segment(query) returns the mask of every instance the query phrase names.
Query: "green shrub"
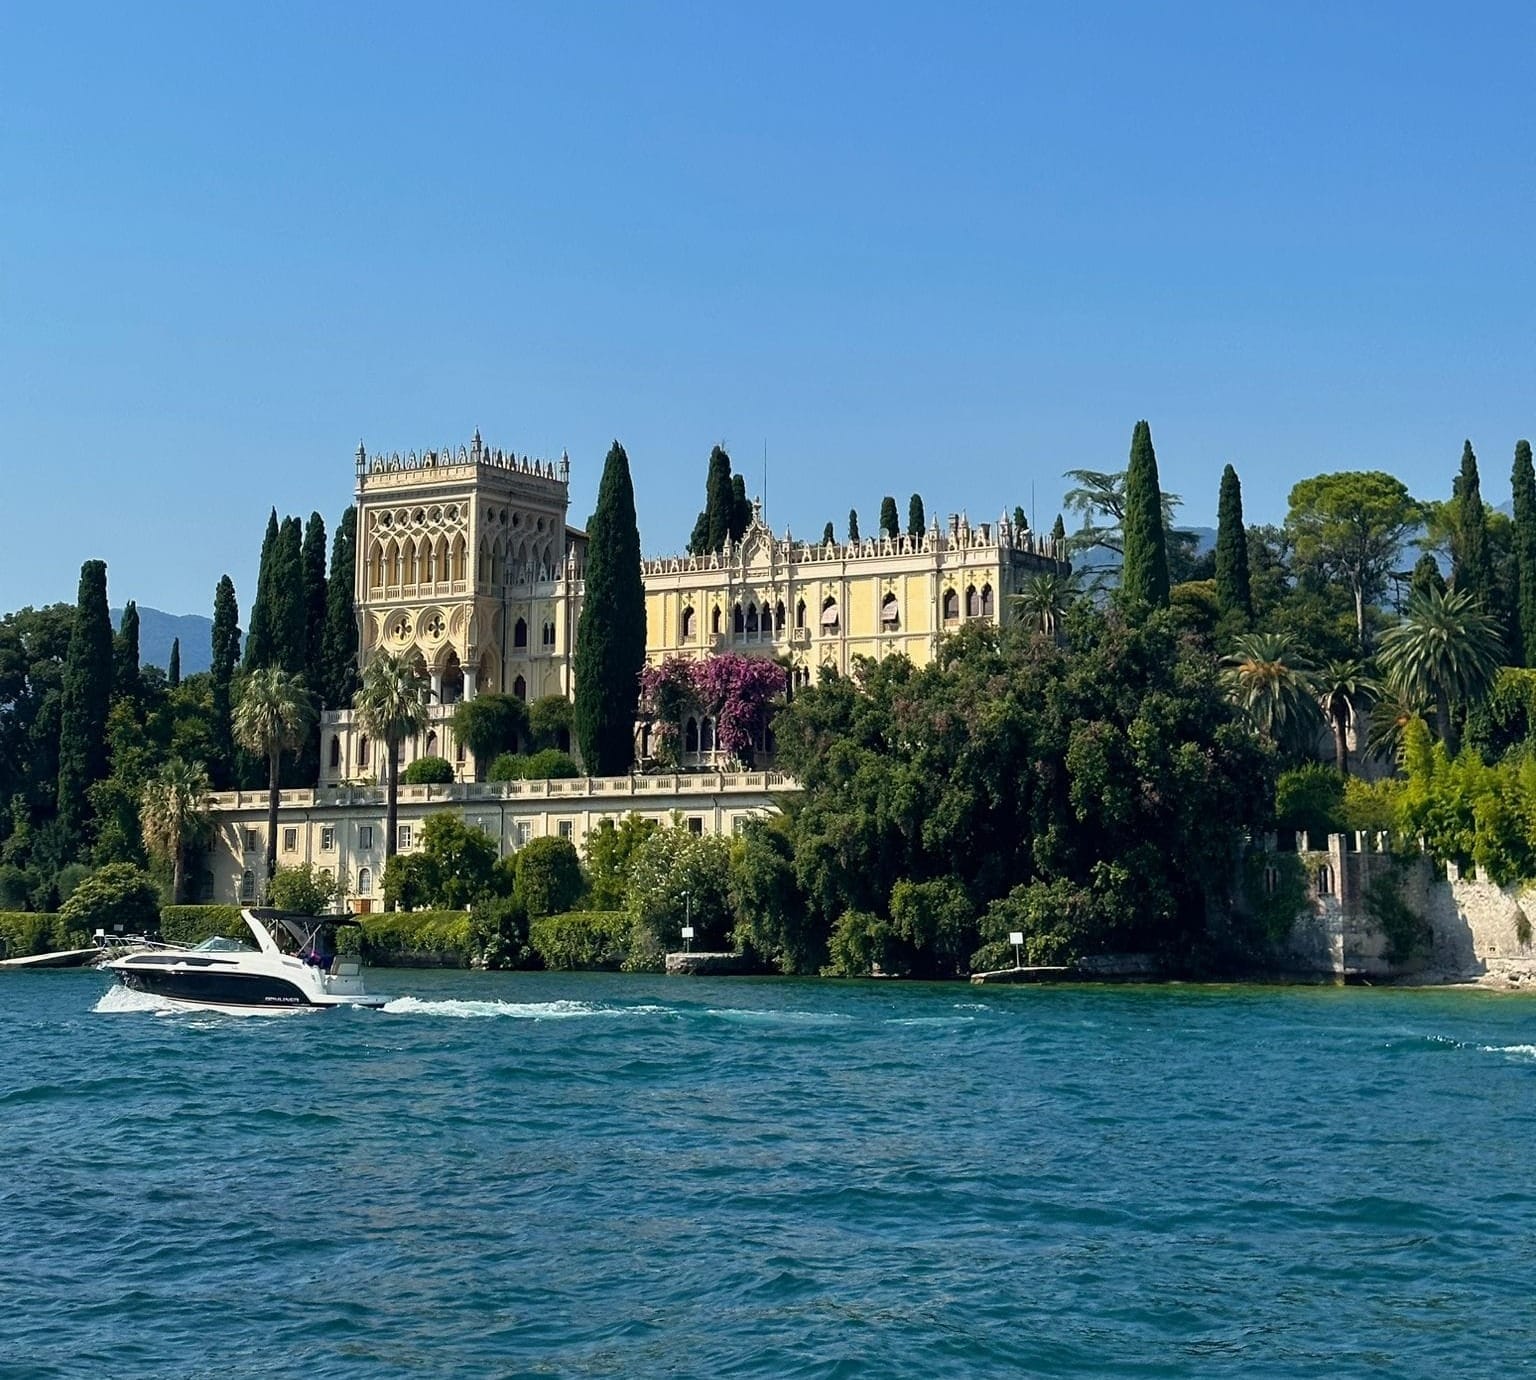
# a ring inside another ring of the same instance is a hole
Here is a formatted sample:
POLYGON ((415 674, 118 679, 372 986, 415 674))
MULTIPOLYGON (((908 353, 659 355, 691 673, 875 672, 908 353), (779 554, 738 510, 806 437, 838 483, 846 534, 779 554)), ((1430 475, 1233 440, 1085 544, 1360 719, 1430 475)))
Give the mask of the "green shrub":
POLYGON ((488 781, 503 782, 518 780, 571 779, 581 776, 581 769, 569 755, 556 749, 544 749, 529 756, 504 753, 495 758, 488 773, 488 781))
POLYGON ((548 968, 564 970, 618 970, 629 955, 633 924, 624 912, 567 912, 562 914, 537 917, 530 923, 529 934, 532 947, 548 968))
POLYGON ((534 956, 528 941, 528 922, 526 910, 516 897, 488 897, 480 900, 470 909, 469 916, 477 963, 488 969, 516 969, 531 966, 534 956))
POLYGON ((1402 864, 1396 863, 1390 869, 1378 872, 1367 885, 1364 900, 1364 909, 1370 920, 1386 939, 1384 957, 1391 964, 1405 964, 1425 953, 1432 940, 1432 930, 1428 922, 1409 907, 1401 894, 1402 864))
POLYGON ((524 779, 524 765, 527 759, 516 753, 504 752, 495 757, 487 771, 487 781, 497 783, 524 779))
POLYGON ((342 886, 337 876, 321 866, 312 863, 278 867, 272 877, 269 888, 270 904, 275 908, 306 916, 318 916, 332 912, 342 893, 342 886))
POLYGON ((160 937, 164 942, 193 946, 215 936, 250 942, 250 931, 242 917, 239 905, 172 905, 161 909, 160 916, 160 937))
POLYGON ((1252 916, 1256 940, 1262 945, 1282 945, 1306 907, 1308 898, 1306 870, 1299 856, 1293 852, 1266 852, 1255 850, 1245 855, 1243 871, 1243 893, 1248 913, 1252 916))
POLYGON ((403 784, 449 784, 455 780, 455 771, 453 765, 445 758, 438 756, 423 756, 410 763, 403 771, 400 779, 403 784))
POLYGON ((470 967, 476 954, 475 938, 469 914, 463 911, 419 911, 388 913, 363 917, 361 951, 366 962, 380 966, 423 967, 470 967))
POLYGON ((112 863, 103 867, 80 883, 59 913, 69 930, 89 935, 101 928, 109 933, 140 934, 153 932, 159 924, 159 891, 152 879, 140 869, 128 863, 112 863))
POLYGON ((1309 763, 1281 773, 1276 786, 1276 823, 1281 828, 1321 836, 1341 831, 1345 788, 1344 779, 1336 768, 1320 763, 1309 763))
POLYGON ((568 910, 579 902, 585 888, 577 852, 571 840, 557 837, 534 838, 516 853, 516 893, 530 916, 557 914, 568 910))
POLYGON ((53 937, 58 917, 50 914, 33 912, 0 911, 0 958, 14 958, 49 952, 54 949, 53 937))

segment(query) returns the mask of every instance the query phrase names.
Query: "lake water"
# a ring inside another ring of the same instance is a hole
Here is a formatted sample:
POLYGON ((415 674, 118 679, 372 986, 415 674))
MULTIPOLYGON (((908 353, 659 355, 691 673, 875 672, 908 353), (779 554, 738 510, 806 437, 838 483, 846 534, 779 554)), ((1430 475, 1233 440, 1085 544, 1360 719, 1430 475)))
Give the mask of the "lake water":
POLYGON ((1183 987, 1040 989, 380 971, 373 986, 408 994, 381 1014, 351 1010, 278 1019, 155 1014, 90 972, 0 976, 0 1376, 549 1376, 1506 1376, 1536 1369, 1536 1000, 1476 993, 1183 987))

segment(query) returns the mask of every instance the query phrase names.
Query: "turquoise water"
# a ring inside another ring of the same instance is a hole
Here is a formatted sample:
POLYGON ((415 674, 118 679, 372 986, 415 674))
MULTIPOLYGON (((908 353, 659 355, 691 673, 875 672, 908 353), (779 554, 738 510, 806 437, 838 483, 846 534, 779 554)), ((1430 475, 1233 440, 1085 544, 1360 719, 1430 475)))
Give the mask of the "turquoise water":
POLYGON ((0 976, 0 1375, 327 1376, 1503 1376, 1536 1369, 1536 1002, 1476 993, 1174 988, 1042 989, 391 972, 373 976, 380 989, 414 994, 381 1013, 345 1011, 272 1020, 98 1009, 107 982, 89 972, 0 976))

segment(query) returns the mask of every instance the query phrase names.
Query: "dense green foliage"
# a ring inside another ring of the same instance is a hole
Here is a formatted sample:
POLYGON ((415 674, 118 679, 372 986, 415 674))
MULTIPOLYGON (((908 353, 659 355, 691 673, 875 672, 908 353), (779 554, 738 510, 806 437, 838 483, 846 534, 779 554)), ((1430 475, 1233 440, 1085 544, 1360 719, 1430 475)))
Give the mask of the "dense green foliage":
POLYGON ((213 619, 210 687, 212 706, 212 740, 208 766, 211 779, 216 787, 225 788, 233 784, 236 762, 232 724, 233 680, 241 656, 241 634, 235 589, 229 575, 223 575, 216 588, 213 619))
POLYGON ((586 889, 576 848, 567 838, 542 837, 531 840, 516 853, 516 894, 531 918, 566 912, 579 902, 586 889))
POLYGON ((386 906, 393 909, 462 909, 500 889, 497 868, 499 852, 496 841, 482 830, 465 824, 455 812, 444 810, 430 815, 420 831, 418 850, 405 854, 396 853, 387 859, 383 880, 386 906))
POLYGON ((365 962, 380 966, 409 967, 471 967, 478 956, 475 927, 468 912, 463 910, 432 910, 371 915, 363 918, 361 952, 365 962))
POLYGON ((1346 780, 1338 771, 1322 763, 1311 762, 1279 773, 1276 788, 1275 822, 1278 827, 1320 839, 1342 828, 1346 780))
POLYGON ((1229 464, 1224 467, 1220 486, 1215 563, 1216 598, 1221 615, 1232 619, 1240 626, 1246 627, 1253 615, 1246 529, 1244 525, 1240 481, 1233 467, 1229 464))
POLYGON ((456 779, 453 764, 443 757, 437 756, 423 756, 410 763, 404 770, 401 777, 402 783, 410 785, 419 784, 450 784, 456 779))
POLYGON ((337 876, 320 865, 307 863, 276 868, 268 888, 269 904, 281 910, 303 915, 316 916, 332 913, 342 896, 337 876))
POLYGON ((634 861, 641 846, 660 826, 631 812, 617 823, 605 818, 586 836, 584 862, 588 885, 590 906, 597 910, 619 910, 624 908, 634 861))
POLYGON ((163 907, 160 912, 159 937, 166 943, 192 946, 216 936, 250 943, 251 934, 241 915, 241 908, 236 905, 211 904, 207 905, 174 905, 163 907))
POLYGON ((555 970, 619 970, 630 954, 633 922, 627 912, 589 911, 540 916, 529 922, 529 942, 546 967, 555 970))
POLYGON ((584 764, 591 775, 620 775, 628 772, 634 760, 634 726, 639 694, 639 673, 645 661, 646 617, 634 499, 628 457, 616 440, 606 459, 592 525, 574 667, 576 692, 573 720, 584 764))
POLYGON ((923 500, 919 494, 913 493, 909 499, 908 511, 907 532, 910 537, 920 538, 924 535, 926 526, 923 500))
POLYGON ((857 543, 860 539, 858 516, 856 509, 850 509, 848 517, 848 542, 857 543))
POLYGON ((348 707, 358 686, 357 669, 358 630, 353 605, 356 570, 356 508, 348 506, 333 536, 325 604, 325 618, 318 678, 323 704, 328 710, 348 707))
POLYGON ((1493 555, 1490 547, 1486 509, 1481 496, 1480 478, 1475 454, 1469 439, 1464 445, 1459 473, 1453 487, 1451 527, 1452 584, 1457 591, 1469 594, 1489 606, 1494 593, 1493 555))
POLYGON ((260 552, 256 593, 250 605, 244 655, 244 668, 250 670, 272 665, 275 659, 275 640, 273 628, 274 582, 278 577, 277 567, 280 526, 275 506, 270 512, 260 552))
POLYGON ((1513 520, 1512 534, 1517 580, 1515 618, 1511 620, 1512 639, 1519 654, 1515 659, 1523 666, 1536 666, 1536 474, 1533 470, 1532 451, 1529 441, 1522 439, 1516 444, 1512 476, 1513 520))
POLYGON ((1170 586, 1163 500, 1149 424, 1142 419, 1134 429, 1125 481, 1124 551, 1120 588, 1128 607, 1158 609, 1168 606, 1170 586))
POLYGON ((117 698, 137 702, 142 699, 143 689, 141 678, 140 620, 136 602, 130 599, 125 605, 113 646, 113 695, 117 698))
POLYGON ((112 863, 103 867, 81 882, 60 909, 60 918, 69 929, 91 934, 100 929, 109 933, 152 934, 159 925, 160 898, 158 888, 145 872, 129 863, 112 863))
POLYGON ((467 747, 474 756, 478 775, 484 780, 486 766, 503 754, 516 753, 529 732, 529 710, 525 702, 510 694, 486 693, 459 702, 454 709, 452 724, 455 740, 467 747))
POLYGON ((900 535, 900 525, 896 502, 893 496, 887 495, 882 500, 879 521, 879 529, 882 536, 887 538, 894 539, 900 535))
POLYGON ((492 763, 486 778, 493 783, 517 780, 571 779, 582 775, 579 765, 566 753, 547 748, 526 756, 512 753, 502 753, 492 763))
POLYGON ((180 643, 179 637, 174 637, 172 643, 169 659, 167 676, 169 688, 173 690, 179 687, 181 680, 181 666, 180 643))

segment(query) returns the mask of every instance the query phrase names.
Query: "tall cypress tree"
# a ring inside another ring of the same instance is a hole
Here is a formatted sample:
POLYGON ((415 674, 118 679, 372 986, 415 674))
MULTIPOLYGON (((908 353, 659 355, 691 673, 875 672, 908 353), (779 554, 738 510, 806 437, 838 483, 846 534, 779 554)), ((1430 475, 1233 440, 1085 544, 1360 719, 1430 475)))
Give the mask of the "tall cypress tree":
POLYGON ((733 541, 740 541, 751 522, 754 511, 746 492, 744 476, 735 472, 732 476, 732 503, 730 527, 730 536, 733 541))
POLYGON ((628 457, 616 439, 606 459, 590 531, 583 603, 575 653, 575 700, 572 718, 587 771, 593 775, 618 775, 628 772, 633 762, 635 721, 639 694, 639 675, 645 661, 646 621, 639 538, 628 457))
POLYGON ((919 538, 924 535, 926 524, 923 500, 919 494, 913 493, 909 500, 907 532, 909 536, 919 538))
POLYGON ((1221 477, 1215 557, 1215 575, 1218 606, 1222 615, 1238 615, 1245 626, 1252 620, 1252 601, 1246 530, 1243 521, 1240 481, 1232 465, 1227 463, 1221 477))
POLYGON ((234 784, 236 759, 232 725, 232 682, 240 657, 241 634, 235 588, 227 573, 218 581, 214 603, 211 654, 211 679, 213 759, 208 765, 214 785, 223 788, 234 784))
POLYGON ((333 537, 330 570, 327 588, 323 657, 322 703, 328 710, 349 707, 358 685, 357 659, 358 633, 353 601, 356 572, 356 508, 350 506, 343 515, 333 537))
POLYGON ((1012 511, 1013 525, 1016 533, 1027 533, 1030 529, 1027 517, 1021 505, 1016 505, 1012 511))
POLYGON ((1486 511, 1481 496, 1477 458, 1469 440, 1465 443, 1459 473, 1453 488, 1452 584, 1457 591, 1471 593, 1487 601, 1492 597, 1494 583, 1492 554, 1487 531, 1486 511))
POLYGON ((116 696, 137 703, 142 699, 142 684, 140 670, 140 619, 135 601, 129 600, 125 605, 113 646, 114 678, 114 692, 116 696))
POLYGON ((1529 441, 1522 439, 1516 443, 1512 476, 1513 506, 1513 542, 1517 568, 1517 616, 1511 620, 1512 631, 1518 635, 1519 663, 1529 667, 1536 664, 1536 476, 1533 472, 1532 448, 1529 441))
POLYGON ((308 646, 305 593, 302 524, 296 516, 284 517, 274 555, 269 614, 272 643, 272 663, 286 671, 302 673, 305 669, 308 646))
POLYGON ((312 512, 304 529, 301 552, 302 566, 302 592, 305 638, 305 673, 312 692, 319 693, 324 681, 323 645, 327 612, 326 533, 323 519, 318 512, 312 512))
POLYGON ((168 682, 169 688, 174 689, 178 688, 181 680, 181 659, 179 641, 179 637, 175 637, 171 648, 168 669, 168 682))
POLYGON ((107 716, 114 683, 114 642, 108 609, 105 562, 91 559, 82 565, 75 616, 62 675, 57 790, 58 819, 70 848, 79 849, 91 816, 88 789, 108 773, 107 716))
POLYGON ((247 670, 268 666, 274 663, 274 641, 272 629, 272 614, 274 567, 280 535, 279 523, 274 507, 271 511, 262 545, 255 596, 249 610, 249 629, 245 641, 244 665, 247 670))
POLYGON ((1121 591, 1128 607, 1166 608, 1169 601, 1169 579, 1161 494, 1156 459, 1148 421, 1140 420, 1134 429, 1126 478, 1124 544, 1121 591))
POLYGON ((825 524, 822 539, 822 544, 835 544, 836 541, 834 524, 830 521, 825 524))
POLYGON ((848 517, 848 541, 856 543, 860 540, 858 516, 856 509, 850 509, 848 517))
POLYGON ((720 551, 730 535, 734 510, 734 497, 730 457, 724 449, 717 445, 711 450, 706 485, 709 552, 720 551))
POLYGON ((1066 536, 1066 530, 1063 515, 1058 513, 1053 524, 1051 535, 1053 543, 1059 544, 1064 543, 1066 536))
POLYGON ((1418 559, 1411 573, 1410 580, 1410 589, 1414 594, 1425 595, 1436 593, 1443 595, 1446 591, 1446 583, 1441 573, 1437 559, 1431 552, 1426 551, 1418 559))
POLYGON ((893 496, 888 496, 883 497, 880 510, 879 527, 882 536, 893 539, 900 535, 900 528, 896 502, 893 496))

